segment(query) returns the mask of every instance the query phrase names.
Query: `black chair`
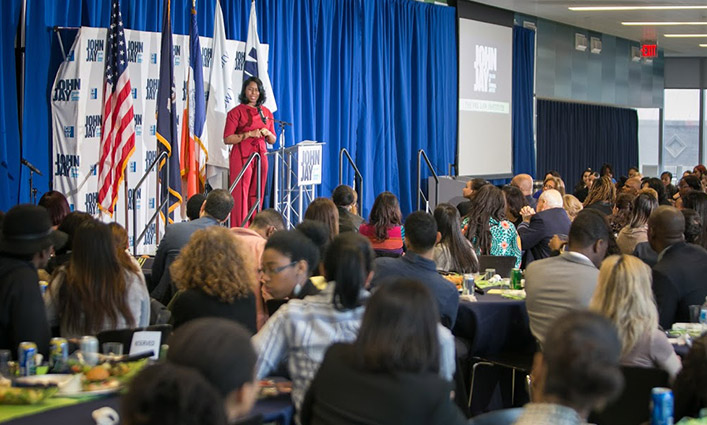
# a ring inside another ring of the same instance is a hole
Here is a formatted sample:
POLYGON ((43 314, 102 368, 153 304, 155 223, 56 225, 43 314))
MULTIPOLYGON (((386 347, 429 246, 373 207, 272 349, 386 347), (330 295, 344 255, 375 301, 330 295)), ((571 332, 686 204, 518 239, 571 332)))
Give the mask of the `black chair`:
POLYGON ((618 399, 608 405, 601 412, 592 412, 589 417, 589 422, 598 425, 638 425, 650 421, 650 412, 651 390, 655 387, 667 387, 669 380, 668 373, 660 369, 622 366, 621 370, 625 381, 624 389, 618 399))
POLYGON ((525 377, 525 381, 529 383, 529 376, 532 366, 534 356, 534 352, 502 352, 497 354, 475 357, 471 358, 473 363, 469 393, 469 405, 471 408, 476 371, 479 366, 499 367, 503 368, 510 369, 512 373, 511 382, 511 405, 515 405, 516 376, 520 371, 525 377))
POLYGON ((180 250, 169 250, 166 256, 165 263, 165 268, 159 282, 151 282, 156 285, 150 292, 150 296, 164 305, 169 305, 169 303, 177 291, 176 285, 173 283, 169 269, 171 265, 176 259, 180 252, 180 250))
POLYGON ((479 269, 482 274, 487 268, 492 268, 496 270, 496 274, 499 274, 503 278, 510 277, 510 272, 515 266, 516 260, 517 260, 515 256, 501 256, 481 255, 479 258, 479 269))
POLYGON ((523 411, 523 408, 512 408, 508 409, 504 409, 482 414, 471 419, 467 423, 467 425, 512 425, 520 416, 523 411))
POLYGON ((124 352, 126 355, 130 347, 134 333, 140 331, 157 331, 161 332, 161 344, 165 344, 173 329, 172 325, 166 324, 162 324, 158 325, 154 325, 141 328, 120 329, 114 330, 110 330, 99 332, 96 336, 99 343, 99 351, 102 351, 103 344, 107 342, 113 342, 122 343, 124 352))

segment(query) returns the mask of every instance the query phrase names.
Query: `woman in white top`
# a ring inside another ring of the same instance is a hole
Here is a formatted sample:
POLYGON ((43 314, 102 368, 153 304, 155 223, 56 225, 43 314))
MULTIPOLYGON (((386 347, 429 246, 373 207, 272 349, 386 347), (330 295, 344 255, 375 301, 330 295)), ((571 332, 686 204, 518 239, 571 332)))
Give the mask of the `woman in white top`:
POLYGON ((630 255, 613 255, 604 260, 600 269, 597 287, 590 303, 590 309, 603 315, 613 322, 617 328, 619 337, 622 343, 621 365, 664 369, 673 379, 681 368, 681 363, 667 337, 658 327, 658 314, 651 287, 651 270, 643 261, 630 255))
POLYGON ((121 261, 117 253, 113 236, 109 226, 96 220, 90 220, 79 226, 75 233, 71 256, 68 265, 58 269, 45 296, 47 315, 51 326, 59 326, 61 337, 79 337, 83 335, 95 335, 101 331, 128 328, 142 327, 149 325, 149 295, 140 270, 131 261, 121 261))
POLYGON ((477 258, 470 241, 461 233, 460 219, 460 215, 457 208, 447 203, 442 203, 435 208, 434 215, 440 235, 440 241, 435 245, 434 252, 434 258, 437 269, 445 272, 468 273, 478 272, 479 266, 477 258))

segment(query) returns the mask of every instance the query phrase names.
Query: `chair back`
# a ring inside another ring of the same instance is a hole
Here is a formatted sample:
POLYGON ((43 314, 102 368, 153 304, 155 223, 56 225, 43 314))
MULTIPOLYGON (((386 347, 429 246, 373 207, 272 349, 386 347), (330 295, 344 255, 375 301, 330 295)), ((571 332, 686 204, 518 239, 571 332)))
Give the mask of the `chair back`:
POLYGON ((660 369, 622 366, 621 370, 624 377, 624 389, 619 398, 608 405, 601 412, 593 412, 589 417, 589 422, 598 425, 638 425, 650 421, 650 412, 651 390, 655 387, 668 387, 669 377, 667 372, 660 369))
POLYGON ((165 269, 160 280, 150 293, 150 296, 164 305, 168 305, 174 295, 177 291, 176 285, 172 282, 170 271, 169 271, 171 264, 175 261, 181 250, 169 250, 166 256, 165 263, 165 269))
POLYGON ((515 256, 501 256, 481 255, 479 258, 479 269, 482 274, 487 268, 492 268, 496 270, 496 274, 499 274, 503 278, 510 277, 510 272, 515 266, 516 260, 517 260, 515 256))
POLYGON ((482 414, 473 418, 468 421, 467 425, 513 425, 520 416, 523 411, 523 408, 511 408, 507 409, 498 410, 482 414))
POLYGON ((173 329, 172 325, 166 324, 161 324, 140 328, 109 330, 99 332, 96 336, 99 342, 99 351, 102 351, 103 344, 107 342, 115 342, 123 344, 123 354, 128 354, 134 333, 140 331, 154 331, 161 332, 161 344, 165 344, 173 329))

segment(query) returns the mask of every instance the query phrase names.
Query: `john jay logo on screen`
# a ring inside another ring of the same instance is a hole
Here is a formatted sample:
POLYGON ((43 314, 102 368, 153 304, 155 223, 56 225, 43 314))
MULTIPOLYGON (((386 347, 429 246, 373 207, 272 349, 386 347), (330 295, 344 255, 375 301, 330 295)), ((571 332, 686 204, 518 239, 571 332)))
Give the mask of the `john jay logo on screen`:
POLYGON ((74 126, 64 126, 63 128, 64 132, 64 136, 67 138, 74 138, 75 136, 75 130, 74 126))
POLYGON ((55 165, 55 176, 72 177, 78 177, 78 168, 80 164, 80 155, 70 155, 56 154, 55 165), (71 173, 73 169, 75 169, 75 173, 71 173))
POLYGON ((130 63, 142 63, 143 45, 144 43, 140 41, 128 41, 126 51, 129 64, 130 63))
POLYGON ((87 39, 86 56, 86 62, 103 62, 103 54, 104 50, 105 40, 99 39, 87 39))
POLYGON ((497 48, 479 45, 475 45, 475 59, 474 64, 475 74, 474 91, 486 93, 495 93, 497 88, 495 80, 496 80, 497 62, 497 48))
POLYGON ((142 134, 142 128, 143 118, 142 114, 136 114, 134 115, 135 127, 135 132, 137 136, 141 136, 142 134))
POLYGON ((159 84, 159 80, 157 79, 147 79, 146 88, 145 87, 146 93, 146 97, 145 95, 146 100, 155 100, 159 84))
POLYGON ((85 125, 85 138, 101 137, 101 115, 87 115, 85 125))
POLYGON ((97 202, 98 200, 98 192, 90 192, 85 195, 85 212, 89 214, 93 215, 97 214, 98 210, 97 202))
POLYGON ((142 189, 140 188, 136 190, 134 189, 129 189, 128 192, 128 210, 131 210, 135 209, 140 210, 141 198, 141 193, 142 189), (133 197, 135 194, 135 204, 133 204, 133 197))
POLYGON ((203 48, 201 49, 202 59, 202 66, 206 68, 210 68, 211 67, 212 55, 213 52, 212 48, 203 48))
POLYGON ((54 90, 52 101, 61 101, 78 100, 78 97, 81 84, 81 79, 64 79, 58 80, 54 90))

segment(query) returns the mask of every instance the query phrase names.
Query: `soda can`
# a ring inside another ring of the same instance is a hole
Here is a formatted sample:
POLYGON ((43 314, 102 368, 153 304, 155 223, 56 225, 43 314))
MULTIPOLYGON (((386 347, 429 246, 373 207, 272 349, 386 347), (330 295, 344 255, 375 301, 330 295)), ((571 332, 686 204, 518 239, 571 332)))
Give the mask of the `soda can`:
POLYGON ((513 268, 511 271, 510 279, 510 283, 511 289, 522 289, 521 282, 522 277, 522 273, 520 269, 518 268, 513 268))
POLYGON ((36 366, 35 357, 37 353, 37 345, 33 342, 21 342, 18 349, 19 367, 20 376, 27 376, 36 375, 36 366))
POLYGON ((651 425, 673 425, 673 404, 674 402, 672 390, 668 388, 660 387, 652 388, 651 395, 651 425))
POLYGON ((51 371, 58 372, 62 372, 66 368, 67 364, 69 351, 68 342, 65 338, 52 338, 50 341, 50 348, 49 367, 51 371))
POLYGON ((93 336, 83 336, 80 341, 80 349, 84 357, 85 363, 90 366, 95 366, 98 362, 98 346, 99 346, 97 338, 93 336))

